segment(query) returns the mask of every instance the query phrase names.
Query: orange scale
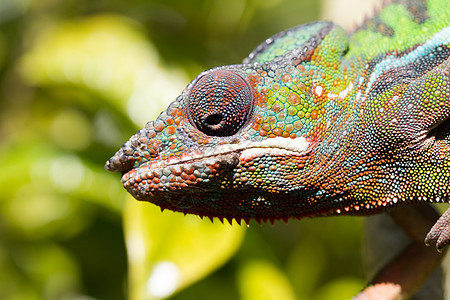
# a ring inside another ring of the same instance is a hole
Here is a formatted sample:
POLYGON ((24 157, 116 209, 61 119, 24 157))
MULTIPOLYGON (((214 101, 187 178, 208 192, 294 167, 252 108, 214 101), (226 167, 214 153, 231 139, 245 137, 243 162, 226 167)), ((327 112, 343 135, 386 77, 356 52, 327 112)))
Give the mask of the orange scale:
POLYGON ((282 111, 282 109, 281 105, 277 104, 275 104, 272 106, 272 110, 277 113, 281 111, 282 111))
POLYGON ((283 130, 280 128, 276 128, 273 130, 273 134, 275 134, 277 136, 281 136, 283 134, 283 130))
POLYGON ((303 126, 302 122, 300 121, 295 121, 294 124, 295 129, 300 130, 303 126))
POLYGON ((285 73, 281 78, 282 81, 286 83, 290 82, 291 80, 291 75, 287 73, 285 73))
POLYGON ((270 131, 271 128, 270 125, 271 124, 266 123, 262 124, 262 128, 261 126, 262 130, 263 130, 267 132, 270 131))
POLYGON ((193 174, 195 170, 194 167, 190 166, 192 167, 185 168, 184 173, 187 173, 185 174, 189 175, 193 174))
POLYGON ((256 131, 260 130, 261 126, 261 124, 255 123, 252 125, 252 129, 254 129, 256 131))
POLYGON ((170 111, 170 115, 175 118, 176 117, 178 113, 178 109, 171 109, 170 111))
POLYGON ((154 127, 155 131, 160 132, 165 128, 165 126, 164 122, 163 122, 159 120, 158 120, 154 122, 154 127))
POLYGON ((304 83, 301 82, 297 84, 297 86, 299 90, 304 92, 306 91, 306 87, 304 83))
POLYGON ((278 120, 284 120, 286 118, 286 114, 284 112, 280 112, 277 116, 278 120))
POLYGON ((297 93, 290 93, 287 98, 288 102, 289 103, 294 106, 298 105, 300 102, 300 98, 297 93))
POLYGON ((176 133, 176 128, 173 126, 169 126, 166 128, 166 132, 168 135, 172 135, 176 133))

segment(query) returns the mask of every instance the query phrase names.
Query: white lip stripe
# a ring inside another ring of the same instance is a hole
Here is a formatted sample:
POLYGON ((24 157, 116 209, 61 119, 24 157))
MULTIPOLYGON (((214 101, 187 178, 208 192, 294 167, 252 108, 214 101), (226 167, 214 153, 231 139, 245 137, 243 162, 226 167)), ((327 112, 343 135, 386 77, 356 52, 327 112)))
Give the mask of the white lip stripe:
POLYGON ((278 137, 273 138, 269 138, 258 143, 255 143, 255 147, 262 148, 273 148, 282 149, 299 153, 305 152, 310 144, 304 137, 298 137, 294 139, 288 138, 278 137))
POLYGON ((249 160, 256 157, 262 156, 267 154, 271 156, 297 156, 302 155, 297 152, 289 151, 284 149, 278 148, 251 148, 245 150, 241 152, 240 158, 244 160, 249 160))

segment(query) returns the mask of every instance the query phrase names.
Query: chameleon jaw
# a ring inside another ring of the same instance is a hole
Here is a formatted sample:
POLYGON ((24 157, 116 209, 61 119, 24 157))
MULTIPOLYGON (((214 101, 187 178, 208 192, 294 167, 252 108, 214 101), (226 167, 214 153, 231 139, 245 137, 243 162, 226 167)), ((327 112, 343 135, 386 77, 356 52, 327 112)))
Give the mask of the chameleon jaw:
POLYGON ((216 171, 220 167, 236 167, 240 161, 244 162, 252 159, 258 156, 268 155, 273 156, 294 156, 303 157, 310 153, 309 144, 304 138, 298 138, 296 143, 295 140, 284 138, 273 138, 258 142, 249 142, 238 144, 228 144, 222 145, 210 153, 199 152, 197 153, 185 153, 180 156, 172 156, 165 160, 157 160, 147 162, 124 173, 121 180, 123 184, 128 186, 145 179, 173 175, 183 175, 183 169, 188 166, 186 175, 192 175, 194 171, 190 169, 199 169, 206 166, 214 167, 216 171))
MULTIPOLYGON (((174 175, 181 175, 178 169, 190 164, 195 168, 200 169, 202 164, 209 166, 214 166, 214 164, 220 164, 217 166, 227 166, 236 167, 240 161, 247 161, 259 156, 267 155, 274 156, 292 156, 303 157, 308 155, 311 151, 310 142, 308 142, 302 137, 295 139, 277 137, 268 139, 258 142, 253 142, 249 141, 238 144, 226 144, 218 146, 214 151, 205 152, 201 151, 190 153, 184 153, 179 156, 170 156, 165 160, 156 159, 152 161, 149 161, 124 173, 122 177, 121 182, 125 184, 132 179, 139 180, 136 176, 140 176, 149 172, 154 171, 154 176, 160 177, 166 170, 172 168, 176 171, 174 175), (161 173, 157 171, 161 169, 161 173)), ((165 175, 170 175, 167 171, 165 175)))
MULTIPOLYGON (((247 164, 258 157, 264 157, 270 160, 278 158, 295 157, 302 161, 310 152, 308 148, 309 144, 304 139, 300 140, 304 148, 300 152, 296 150, 299 142, 295 143, 290 139, 280 140, 274 137, 272 141, 250 142, 222 145, 209 153, 196 153, 170 157, 166 160, 157 160, 149 161, 125 173, 121 180, 125 187, 136 199, 151 202, 161 207, 181 212, 223 218, 234 216, 235 220, 246 219, 287 219, 287 215, 280 216, 270 208, 280 201, 289 202, 284 200, 285 191, 273 196, 271 191, 258 192, 256 187, 249 182, 245 183, 242 178, 237 177, 247 164), (231 190, 223 188, 227 185, 231 190)), ((270 164, 265 168, 269 169, 270 164)))

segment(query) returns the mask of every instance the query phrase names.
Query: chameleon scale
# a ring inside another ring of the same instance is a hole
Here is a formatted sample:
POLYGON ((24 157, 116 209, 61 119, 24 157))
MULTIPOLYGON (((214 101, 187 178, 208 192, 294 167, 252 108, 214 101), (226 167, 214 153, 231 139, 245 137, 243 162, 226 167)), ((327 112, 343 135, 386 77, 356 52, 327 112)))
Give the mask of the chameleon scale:
POLYGON ((319 22, 298 26, 275 35, 260 45, 240 64, 215 68, 199 74, 165 112, 132 136, 106 164, 108 170, 122 172, 124 187, 137 199, 151 202, 163 208, 205 216, 241 220, 270 220, 342 214, 361 215, 377 213, 388 207, 416 203, 449 201, 450 159, 450 86, 450 4, 449 0, 399 1, 390 2, 375 16, 367 20, 353 33, 348 34, 340 27, 328 22, 319 22))

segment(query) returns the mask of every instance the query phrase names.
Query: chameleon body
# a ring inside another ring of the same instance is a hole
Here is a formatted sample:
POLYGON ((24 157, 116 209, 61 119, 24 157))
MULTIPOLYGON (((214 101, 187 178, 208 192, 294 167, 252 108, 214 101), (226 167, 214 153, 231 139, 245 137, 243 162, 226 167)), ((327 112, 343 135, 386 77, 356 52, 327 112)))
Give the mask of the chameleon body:
POLYGON ((240 64, 214 68, 199 74, 160 116, 133 135, 106 164, 106 169, 121 172, 123 185, 136 199, 148 201, 167 209, 204 216, 248 221, 253 218, 259 221, 345 214, 354 215, 374 214, 394 206, 430 202, 449 202, 450 196, 450 0, 409 1, 398 0, 385 5, 378 14, 367 20, 350 35, 340 27, 330 22, 319 22, 298 26, 273 36, 260 45, 240 64))

